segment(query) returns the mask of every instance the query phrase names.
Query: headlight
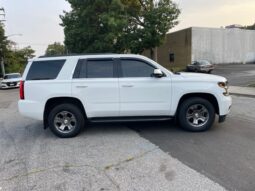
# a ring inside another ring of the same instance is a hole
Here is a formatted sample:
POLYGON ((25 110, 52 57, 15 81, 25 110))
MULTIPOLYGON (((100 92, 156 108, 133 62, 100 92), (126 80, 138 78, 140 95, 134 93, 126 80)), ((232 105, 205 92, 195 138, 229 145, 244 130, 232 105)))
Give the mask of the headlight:
POLYGON ((228 92, 229 86, 228 85, 228 81, 224 82, 218 82, 218 85, 219 87, 224 89, 225 91, 223 94, 223 95, 228 96, 229 94, 229 90, 228 92))

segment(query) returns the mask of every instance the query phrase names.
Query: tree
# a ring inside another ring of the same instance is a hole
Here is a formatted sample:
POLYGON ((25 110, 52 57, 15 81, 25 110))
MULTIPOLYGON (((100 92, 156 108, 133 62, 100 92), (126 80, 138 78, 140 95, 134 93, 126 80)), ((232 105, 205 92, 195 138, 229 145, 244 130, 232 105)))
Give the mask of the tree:
POLYGON ((129 25, 126 37, 130 45, 131 52, 136 53, 141 53, 146 49, 150 50, 151 54, 151 58, 154 58, 154 53, 153 49, 161 45, 164 41, 167 32, 172 28, 178 24, 177 20, 180 13, 180 11, 175 3, 170 0, 139 0, 140 7, 139 11, 132 14, 129 21, 129 25))
POLYGON ((1 61, 4 61, 4 55, 6 54, 7 50, 8 41, 5 35, 5 31, 2 23, 0 21, 0 63, 1 75, 0 75, 1 77, 4 73, 3 68, 5 66, 1 65, 4 63, 1 61))
POLYGON ((163 43, 166 33, 179 22, 177 21, 180 11, 175 3, 170 0, 92 0, 81 1, 73 0, 68 0, 72 7, 72 11, 61 16, 65 34, 65 44, 68 50, 75 53, 92 52, 113 52, 120 53, 124 52, 141 53, 147 49, 151 50, 151 55, 153 55, 153 49, 163 43))
POLYGON ((5 58, 6 73, 7 72, 9 73, 14 72, 20 72, 22 73, 27 63, 28 59, 30 59, 34 57, 35 55, 34 56, 35 51, 29 46, 18 50, 14 50, 11 48, 10 47, 6 53, 5 58))
POLYGON ((123 30, 127 24, 127 19, 125 18, 125 14, 124 7, 120 1, 121 0, 90 0, 82 1, 72 0, 68 0, 72 7, 72 11, 68 13, 65 12, 64 16, 60 16, 62 20, 62 26, 64 27, 65 39, 65 44, 68 50, 73 53, 87 53, 110 52, 124 52, 124 47, 121 43, 121 39, 123 30))
POLYGON ((251 30, 255 30, 255 23, 252 25, 244 27, 244 29, 251 30))
POLYGON ((65 46, 58 42, 55 42, 55 43, 48 45, 48 46, 45 53, 46 56, 57 56, 64 55, 66 53, 66 49, 65 46))

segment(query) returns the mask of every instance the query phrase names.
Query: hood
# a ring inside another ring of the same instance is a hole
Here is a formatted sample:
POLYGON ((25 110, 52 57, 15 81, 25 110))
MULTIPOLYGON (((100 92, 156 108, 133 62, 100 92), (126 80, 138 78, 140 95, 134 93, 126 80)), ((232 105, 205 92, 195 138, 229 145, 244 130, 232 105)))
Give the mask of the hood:
POLYGON ((15 78, 11 79, 4 79, 0 82, 8 83, 6 82, 18 82, 22 80, 22 78, 15 78))
POLYGON ((189 80, 189 79, 192 80, 207 81, 209 81, 224 82, 228 80, 224 77, 216 75, 207 74, 197 73, 193 73, 183 72, 179 74, 181 75, 179 76, 181 76, 186 79, 189 80))

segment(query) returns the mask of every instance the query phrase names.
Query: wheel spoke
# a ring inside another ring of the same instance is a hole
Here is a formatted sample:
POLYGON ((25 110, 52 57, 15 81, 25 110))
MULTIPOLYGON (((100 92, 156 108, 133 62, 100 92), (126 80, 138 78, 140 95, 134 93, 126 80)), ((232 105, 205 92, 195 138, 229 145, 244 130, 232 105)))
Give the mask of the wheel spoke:
POLYGON ((202 120, 200 121, 205 122, 206 120, 206 118, 204 117, 200 117, 199 120, 202 120))
POLYGON ((200 104, 194 104, 189 107, 186 114, 186 119, 188 123, 192 126, 196 127, 200 127, 204 125, 208 122, 209 118, 209 113, 207 109, 204 105, 200 104))
POLYGON ((194 118, 193 121, 194 124, 197 125, 198 125, 198 119, 194 118))

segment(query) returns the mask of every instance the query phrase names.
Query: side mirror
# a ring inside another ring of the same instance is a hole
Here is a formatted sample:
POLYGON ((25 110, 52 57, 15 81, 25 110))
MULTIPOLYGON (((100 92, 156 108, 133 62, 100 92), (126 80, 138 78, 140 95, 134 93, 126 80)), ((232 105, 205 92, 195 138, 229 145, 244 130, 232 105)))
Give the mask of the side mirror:
POLYGON ((155 69, 153 73, 153 76, 157 78, 160 78, 164 76, 163 72, 159 69, 155 69))

